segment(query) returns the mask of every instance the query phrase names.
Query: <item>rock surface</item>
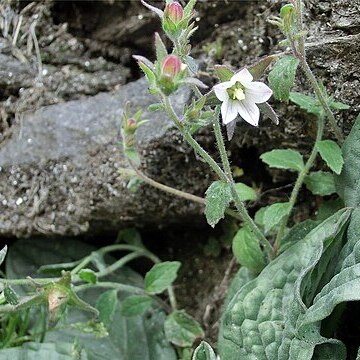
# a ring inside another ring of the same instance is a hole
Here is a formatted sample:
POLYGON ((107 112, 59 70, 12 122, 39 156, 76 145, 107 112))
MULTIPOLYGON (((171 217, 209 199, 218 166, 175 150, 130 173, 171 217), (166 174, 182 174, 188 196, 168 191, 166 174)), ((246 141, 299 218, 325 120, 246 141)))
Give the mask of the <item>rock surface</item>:
MULTIPOLYGON (((144 79, 123 85, 130 75, 137 76, 129 53, 135 52, 151 56, 152 33, 159 26, 156 18, 149 14, 135 2, 113 2, 103 1, 90 3, 98 16, 88 23, 89 10, 82 1, 74 3, 74 12, 62 2, 54 2, 50 7, 37 3, 42 15, 38 27, 39 44, 43 55, 43 69, 47 70, 40 84, 35 78, 37 71, 36 57, 29 58, 32 66, 28 66, 5 51, 0 54, 1 92, 0 153, 0 234, 4 236, 30 236, 36 234, 92 234, 129 225, 144 226, 162 226, 191 220, 192 225, 203 220, 201 207, 143 186, 135 193, 127 189, 127 181, 120 177, 118 169, 127 165, 118 148, 120 118, 125 100, 131 99, 135 108, 146 108, 150 103, 144 79)), ((340 126, 347 132, 360 108, 360 25, 358 16, 359 4, 348 0, 310 1, 306 3, 306 23, 310 25, 307 48, 310 64, 331 93, 336 99, 352 106, 351 110, 337 115, 340 126)), ((281 2, 218 2, 199 2, 199 27, 194 52, 203 62, 203 80, 210 84, 214 81, 212 68, 215 63, 224 62, 237 69, 267 54, 279 51, 278 42, 282 38, 278 30, 265 21, 268 16, 278 11, 281 2)), ((158 113, 144 114, 152 120, 139 131, 138 142, 143 158, 143 170, 156 180, 201 196, 213 177, 206 166, 196 159, 166 118, 158 113)), ((247 161, 252 163, 248 175, 260 183, 264 180, 257 178, 257 154, 275 147, 291 147, 306 151, 311 145, 315 132, 313 119, 291 105, 287 106, 274 102, 274 106, 280 117, 280 125, 276 127, 266 120, 257 129, 239 123, 236 135, 230 146, 233 165, 245 168, 247 161), (247 147, 252 159, 242 159, 241 154, 247 147)), ((198 134, 201 143, 211 151, 215 150, 209 128, 198 134)), ((185 89, 176 102, 177 106, 190 97, 185 89)), ((305 80, 301 76, 297 89, 308 90, 305 80)))

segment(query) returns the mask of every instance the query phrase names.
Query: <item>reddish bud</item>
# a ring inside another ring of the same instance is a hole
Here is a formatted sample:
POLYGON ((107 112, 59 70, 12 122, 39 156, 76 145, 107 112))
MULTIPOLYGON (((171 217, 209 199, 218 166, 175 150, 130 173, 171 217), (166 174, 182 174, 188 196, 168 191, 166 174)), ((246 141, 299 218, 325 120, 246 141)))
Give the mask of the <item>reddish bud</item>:
POLYGON ((177 1, 173 1, 168 7, 168 15, 171 20, 176 24, 177 24, 182 20, 183 16, 183 8, 179 2, 177 1))
POLYGON ((127 125, 128 127, 132 127, 136 125, 136 123, 135 119, 131 118, 130 117, 127 121, 127 125))
POLYGON ((162 75, 166 77, 170 77, 172 78, 176 76, 181 70, 182 66, 182 64, 180 60, 177 56, 173 55, 169 55, 164 58, 162 66, 162 75))

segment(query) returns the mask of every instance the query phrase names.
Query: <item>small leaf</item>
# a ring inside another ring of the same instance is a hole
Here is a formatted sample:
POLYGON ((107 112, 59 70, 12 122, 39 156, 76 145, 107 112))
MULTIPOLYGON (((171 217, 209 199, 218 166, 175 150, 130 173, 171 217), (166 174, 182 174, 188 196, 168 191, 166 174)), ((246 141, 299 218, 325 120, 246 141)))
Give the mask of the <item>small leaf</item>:
POLYGON ((350 109, 350 106, 341 102, 337 102, 333 101, 329 103, 330 107, 336 110, 346 110, 350 109))
POLYGON ((263 222, 264 220, 265 233, 267 233, 271 230, 277 225, 278 225, 285 216, 289 214, 290 210, 290 205, 289 201, 284 203, 277 203, 273 204, 266 208, 265 212, 264 213, 263 222))
POLYGON ((257 194, 255 190, 247 185, 242 183, 236 183, 235 185, 236 191, 242 201, 249 201, 247 200, 253 201, 257 199, 257 194))
POLYGON ((340 174, 344 163, 341 150, 337 143, 331 140, 324 140, 317 143, 317 148, 322 158, 327 164, 330 168, 332 170, 338 175, 340 174))
POLYGON ((312 96, 305 95, 301 93, 295 92, 290 92, 290 100, 297 105, 303 110, 318 117, 323 115, 323 110, 319 103, 318 103, 317 99, 312 96))
POLYGON ((162 61, 168 54, 166 47, 163 42, 159 34, 156 31, 155 36, 155 43, 156 53, 156 57, 159 62, 163 62, 162 61))
POLYGON ((155 68, 155 65, 149 60, 143 56, 139 55, 133 55, 133 57, 137 62, 141 62, 145 64, 146 66, 152 70, 155 68))
POLYGON ((273 68, 269 74, 268 78, 270 86, 273 91, 274 97, 278 100, 287 102, 289 98, 290 91, 294 84, 296 71, 299 64, 299 60, 293 56, 285 56, 278 60, 273 68))
POLYGON ((253 76, 254 80, 258 80, 262 77, 266 70, 271 64, 274 61, 278 59, 278 55, 271 55, 265 57, 255 64, 249 67, 248 69, 252 76, 253 76))
POLYGON ((124 242, 128 244, 144 248, 144 246, 140 232, 137 229, 133 228, 126 228, 121 230, 120 230, 117 237, 117 242, 124 242))
POLYGON ((18 296, 15 292, 10 286, 6 286, 4 289, 4 294, 6 302, 11 305, 17 305, 19 304, 19 300, 18 296))
POLYGON ((90 269, 82 269, 79 274, 80 279, 86 282, 91 284, 95 284, 97 281, 97 277, 94 271, 90 269))
POLYGON ((183 60, 188 67, 192 74, 196 74, 198 71, 199 66, 195 59, 188 55, 186 55, 183 60))
POLYGON ((204 341, 202 341, 198 347, 195 350, 193 355, 192 360, 215 360, 217 359, 216 355, 214 351, 209 344, 204 341))
POLYGON ((122 314, 129 317, 143 315, 147 309, 148 310, 151 306, 153 301, 152 298, 146 295, 133 295, 135 296, 130 296, 124 299, 122 302, 121 306, 122 314))
POLYGON ((197 0, 189 0, 189 1, 184 8, 184 17, 186 17, 190 16, 193 11, 195 5, 197 0))
POLYGON ((126 148, 124 151, 125 154, 127 158, 131 161, 137 166, 139 166, 141 162, 140 157, 138 151, 134 148, 126 148))
POLYGON ((257 105, 262 113, 269 118, 270 118, 270 120, 277 125, 279 124, 279 119, 276 113, 272 107, 266 102, 265 103, 257 104, 257 105))
POLYGON ((100 295, 96 303, 96 308, 98 309, 99 313, 99 317, 106 327, 109 328, 111 326, 114 314, 118 305, 118 303, 117 290, 109 290, 100 295))
POLYGON ((184 311, 182 310, 180 311, 175 311, 169 315, 165 321, 164 326, 166 336, 168 340, 175 345, 181 347, 191 347, 194 342, 198 339, 204 337, 204 333, 199 323, 184 311))
POLYGON ((0 265, 2 264, 6 256, 7 252, 7 246, 6 244, 0 252, 0 265))
POLYGON ((234 72, 226 66, 224 65, 215 65, 214 68, 217 75, 217 76, 221 82, 225 82, 230 80, 234 74, 234 72))
POLYGON ((157 294, 161 293, 169 287, 173 283, 177 276, 177 273, 181 265, 181 263, 177 261, 169 261, 160 263, 154 265, 150 271, 146 273, 145 280, 145 290, 150 294, 157 294))
POLYGON ((265 258, 258 241, 256 237, 246 225, 238 231, 233 240, 232 249, 234 255, 238 261, 240 265, 244 266, 254 273, 260 273, 266 264, 265 258))
POLYGON ((313 172, 306 176, 304 182, 309 190, 315 195, 319 195, 323 196, 330 195, 336 192, 335 184, 333 175, 329 172, 317 171, 318 172, 313 172))
POLYGON ((224 217, 225 211, 229 204, 232 198, 230 189, 229 184, 223 181, 214 181, 207 190, 205 200, 205 214, 208 224, 213 227, 224 217))
POLYGON ((164 14, 163 11, 147 3, 143 0, 141 0, 141 3, 150 10, 155 13, 161 18, 162 18, 164 14))
POLYGON ((303 170, 304 166, 303 156, 297 151, 290 149, 277 149, 265 153, 260 156, 260 159, 271 167, 277 168, 281 169, 294 170, 299 172, 303 170))

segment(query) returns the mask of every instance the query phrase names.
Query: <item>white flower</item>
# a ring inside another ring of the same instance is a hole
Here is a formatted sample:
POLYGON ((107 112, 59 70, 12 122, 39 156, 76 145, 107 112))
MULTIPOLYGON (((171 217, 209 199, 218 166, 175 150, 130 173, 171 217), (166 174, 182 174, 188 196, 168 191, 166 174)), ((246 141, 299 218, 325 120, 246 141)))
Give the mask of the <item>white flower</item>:
POLYGON ((272 96, 272 91, 268 86, 261 82, 253 81, 253 77, 249 71, 245 68, 233 75, 229 81, 218 84, 213 87, 215 93, 218 99, 223 102, 221 108, 222 119, 224 124, 228 124, 236 118, 238 114, 247 122, 253 126, 257 126, 259 121, 260 111, 256 104, 263 103, 267 101, 272 96))

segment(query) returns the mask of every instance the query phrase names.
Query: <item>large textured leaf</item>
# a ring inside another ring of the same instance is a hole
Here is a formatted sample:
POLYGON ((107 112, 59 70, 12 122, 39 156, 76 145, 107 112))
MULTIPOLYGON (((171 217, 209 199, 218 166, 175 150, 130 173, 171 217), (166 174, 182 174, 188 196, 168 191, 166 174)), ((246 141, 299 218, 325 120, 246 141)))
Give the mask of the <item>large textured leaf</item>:
POLYGON ((79 352, 74 351, 72 344, 66 343, 25 343, 22 347, 5 349, 0 351, 0 360, 89 360, 85 352, 80 350, 79 352))
POLYGON ((266 267, 258 277, 241 287, 226 308, 221 327, 222 338, 219 339, 220 357, 229 360, 287 360, 291 359, 304 360, 311 360, 316 344, 332 341, 321 338, 319 334, 312 342, 306 342, 297 335, 295 330, 297 322, 306 309, 302 299, 307 288, 316 288, 321 280, 321 271, 314 270, 321 256, 328 247, 335 243, 350 215, 351 210, 343 209, 312 230, 303 240, 295 244, 283 253, 266 267))
POLYGON ((329 316, 337 305, 343 302, 360 300, 360 260, 359 256, 360 244, 360 208, 357 208, 352 214, 347 234, 348 239, 343 249, 337 262, 338 264, 335 275, 320 291, 315 298, 313 303, 306 312, 299 326, 299 333, 307 335, 310 326, 329 316))
MULTIPOLYGON (((93 316, 70 307, 66 321, 66 323, 59 324, 62 330, 53 330, 47 333, 45 341, 49 343, 65 342, 70 344, 74 343, 74 338, 78 338, 79 346, 85 349, 89 360, 130 360, 176 360, 176 354, 165 337, 163 329, 165 318, 165 314, 155 307, 143 317, 137 316, 129 318, 122 315, 121 305, 122 301, 128 294, 119 293, 118 306, 112 312, 112 321, 107 324, 107 330, 110 336, 99 338, 90 333, 81 332, 72 326, 65 324, 71 324, 93 320, 93 316)), ((45 264, 71 262, 90 253, 95 248, 74 239, 36 239, 20 240, 10 248, 6 263, 6 270, 8 278, 18 278, 28 276, 37 277, 36 269, 45 264)), ((127 268, 123 268, 104 280, 108 280, 143 287, 143 280, 139 275, 127 268)), ((101 294, 107 290, 101 289, 84 290, 78 294, 81 298, 94 305, 101 294)), ((24 290, 17 287, 20 292, 24 290)))
POLYGON ((342 151, 344 160, 344 165, 341 174, 335 178, 336 189, 338 193, 344 201, 346 206, 355 207, 360 205, 360 176, 359 178, 360 170, 360 116, 359 114, 350 133, 346 139, 342 147, 342 151))

